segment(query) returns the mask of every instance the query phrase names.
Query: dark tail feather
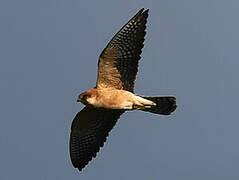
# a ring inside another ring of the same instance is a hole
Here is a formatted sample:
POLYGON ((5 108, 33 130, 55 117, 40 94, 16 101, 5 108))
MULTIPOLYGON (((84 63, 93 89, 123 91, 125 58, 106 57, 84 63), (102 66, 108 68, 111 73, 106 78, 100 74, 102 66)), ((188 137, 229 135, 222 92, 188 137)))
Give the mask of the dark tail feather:
POLYGON ((141 96, 141 97, 149 100, 154 102, 155 104, 156 102, 156 106, 152 106, 151 108, 141 109, 144 111, 146 111, 157 114, 168 115, 175 111, 176 107, 177 107, 176 102, 176 98, 174 97, 155 97, 141 96))

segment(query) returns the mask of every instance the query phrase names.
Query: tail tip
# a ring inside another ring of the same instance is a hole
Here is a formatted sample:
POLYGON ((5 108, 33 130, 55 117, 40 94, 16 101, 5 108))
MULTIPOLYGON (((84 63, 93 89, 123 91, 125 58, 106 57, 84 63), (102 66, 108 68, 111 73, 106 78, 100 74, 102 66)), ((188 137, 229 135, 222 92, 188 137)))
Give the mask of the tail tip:
POLYGON ((167 107, 163 112, 164 115, 169 115, 175 111, 177 107, 176 100, 176 98, 174 97, 168 97, 167 101, 168 99, 168 106, 167 107))

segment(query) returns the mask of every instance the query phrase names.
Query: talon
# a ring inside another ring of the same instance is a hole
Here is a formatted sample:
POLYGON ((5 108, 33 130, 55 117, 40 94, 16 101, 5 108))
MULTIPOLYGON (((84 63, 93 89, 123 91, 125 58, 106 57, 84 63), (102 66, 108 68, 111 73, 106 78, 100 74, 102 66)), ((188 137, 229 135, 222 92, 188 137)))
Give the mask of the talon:
POLYGON ((141 107, 141 106, 134 104, 133 105, 133 109, 140 109, 141 107))
POLYGON ((146 106, 148 105, 144 106, 144 108, 151 108, 153 106, 146 106))

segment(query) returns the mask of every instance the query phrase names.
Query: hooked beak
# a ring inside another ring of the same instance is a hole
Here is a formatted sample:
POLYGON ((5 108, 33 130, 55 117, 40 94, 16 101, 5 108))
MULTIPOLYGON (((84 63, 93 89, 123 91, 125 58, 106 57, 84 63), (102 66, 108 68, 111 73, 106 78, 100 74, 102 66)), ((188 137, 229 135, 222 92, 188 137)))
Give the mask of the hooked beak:
POLYGON ((78 95, 77 102, 81 102, 81 97, 79 96, 78 95))

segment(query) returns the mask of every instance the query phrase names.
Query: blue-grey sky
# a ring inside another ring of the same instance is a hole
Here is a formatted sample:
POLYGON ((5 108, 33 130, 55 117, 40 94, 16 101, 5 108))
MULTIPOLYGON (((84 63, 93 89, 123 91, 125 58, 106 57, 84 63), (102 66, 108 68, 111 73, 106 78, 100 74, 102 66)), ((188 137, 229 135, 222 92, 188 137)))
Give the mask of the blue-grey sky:
POLYGON ((239 176, 239 130, 238 108, 239 96, 238 68, 239 26, 239 2, 235 0, 158 0, 126 0, 116 1, 106 0, 102 1, 62 0, 0 0, 0 99, 0 180, 22 179, 47 180, 77 180, 81 179, 90 180, 94 179, 117 180, 137 179, 164 180, 237 180, 239 176), (153 95, 176 95, 178 103, 178 110, 171 116, 162 116, 141 112, 130 112, 123 114, 117 124, 111 132, 106 143, 97 156, 82 172, 78 172, 71 164, 68 149, 69 137, 71 122, 75 114, 84 106, 75 102, 79 93, 95 85, 98 56, 112 36, 142 7, 150 9, 147 27, 147 33, 136 83, 136 94, 153 95))

